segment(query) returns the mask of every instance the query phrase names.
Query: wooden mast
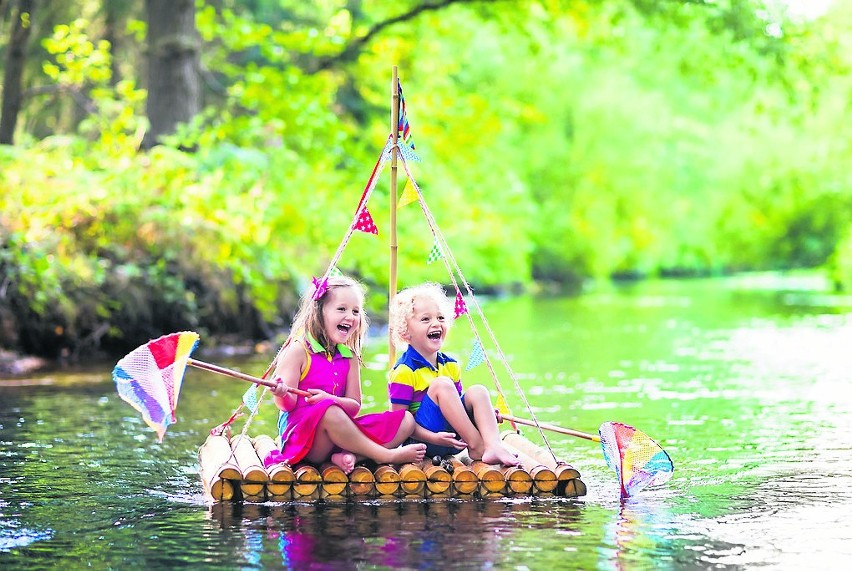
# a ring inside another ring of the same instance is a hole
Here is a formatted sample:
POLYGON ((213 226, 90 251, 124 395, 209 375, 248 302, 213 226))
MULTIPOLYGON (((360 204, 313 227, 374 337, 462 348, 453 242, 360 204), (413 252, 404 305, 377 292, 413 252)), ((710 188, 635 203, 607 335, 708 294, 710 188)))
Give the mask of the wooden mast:
MULTIPOLYGON (((398 85, 398 73, 397 66, 392 66, 392 82, 391 91, 392 95, 391 118, 392 147, 391 154, 390 189, 390 247, 389 290, 388 300, 389 304, 397 292, 397 255, 398 251, 397 234, 397 161, 399 130, 398 126, 399 122, 400 104, 398 85)), ((389 367, 393 367, 395 360, 395 349, 389 327, 388 334, 388 346, 389 367)))

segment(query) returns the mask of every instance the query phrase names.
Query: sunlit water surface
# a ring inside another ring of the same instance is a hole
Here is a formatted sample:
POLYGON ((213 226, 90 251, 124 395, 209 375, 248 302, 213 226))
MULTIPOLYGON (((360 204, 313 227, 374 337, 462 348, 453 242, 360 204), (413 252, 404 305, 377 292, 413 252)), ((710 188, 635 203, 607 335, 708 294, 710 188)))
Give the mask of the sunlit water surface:
MULTIPOLYGON (((484 300, 483 307, 519 384, 540 421, 593 433, 607 419, 633 424, 655 438, 671 455, 677 468, 670 483, 620 502, 617 484, 596 443, 545 432, 552 450, 580 470, 589 494, 579 499, 556 498, 305 504, 206 504, 197 472, 197 450, 210 428, 228 418, 246 387, 241 382, 194 370, 187 373, 178 408, 178 418, 161 445, 135 412, 115 395, 108 364, 83 372, 62 372, 0 386, 0 568, 153 568, 182 566, 226 568, 424 568, 611 569, 772 568, 837 569, 852 552, 852 397, 847 388, 852 370, 852 321, 849 300, 825 294, 820 281, 756 276, 738 279, 639 283, 567 298, 484 300)), ((385 405, 383 340, 375 340, 365 375, 365 407, 374 412, 385 405)), ((470 327, 462 321, 452 332, 447 350, 465 359, 472 344, 470 327)), ((527 416, 512 379, 498 366, 501 383, 515 415, 527 416)), ((249 433, 273 433, 275 406, 265 402, 249 433)), ((260 375, 268 357, 223 364, 260 375)), ((465 373, 465 383, 491 383, 483 365, 465 373)), ((532 440, 543 443, 535 430, 523 431, 532 440)))

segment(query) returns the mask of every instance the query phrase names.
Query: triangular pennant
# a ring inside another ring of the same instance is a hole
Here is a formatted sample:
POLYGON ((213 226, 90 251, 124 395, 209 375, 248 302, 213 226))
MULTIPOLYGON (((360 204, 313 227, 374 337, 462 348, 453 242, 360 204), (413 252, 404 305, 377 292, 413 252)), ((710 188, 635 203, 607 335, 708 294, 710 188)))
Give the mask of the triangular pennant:
POLYGON ((372 217, 365 206, 359 215, 353 227, 355 229, 367 233, 376 235, 378 234, 378 230, 374 222, 372 217))
MULTIPOLYGON (((495 408, 499 411, 501 415, 511 415, 511 412, 508 406, 502 393, 498 393, 498 396, 495 403, 495 408)), ((518 429, 514 421, 509 421, 513 429, 517 432, 518 429)))
POLYGON ((252 384, 249 388, 244 394, 242 398, 243 404, 254 414, 257 410, 259 403, 257 399, 257 384, 252 384))
POLYGON ((485 362, 485 354, 482 346, 478 338, 474 343, 469 359, 467 366, 465 368, 466 371, 470 370, 479 365, 485 362))
POLYGON ((436 240, 427 258, 427 264, 430 264, 444 257, 443 253, 437 241, 436 240))
POLYGON ((411 129, 407 115, 406 103, 400 81, 398 80, 399 107, 400 105, 399 112, 398 127, 399 135, 403 140, 412 150, 416 147, 411 137, 411 129))
POLYGON ((468 310, 461 293, 458 289, 457 293, 454 306, 455 312, 455 318, 457 318, 464 314, 468 313, 468 310))
POLYGON ((417 193, 412 184, 410 179, 407 179, 402 193, 399 199, 397 207, 400 208, 414 202, 418 201, 419 197, 417 193))
POLYGON ((331 277, 344 277, 344 275, 336 266, 332 266, 330 270, 328 275, 331 277))

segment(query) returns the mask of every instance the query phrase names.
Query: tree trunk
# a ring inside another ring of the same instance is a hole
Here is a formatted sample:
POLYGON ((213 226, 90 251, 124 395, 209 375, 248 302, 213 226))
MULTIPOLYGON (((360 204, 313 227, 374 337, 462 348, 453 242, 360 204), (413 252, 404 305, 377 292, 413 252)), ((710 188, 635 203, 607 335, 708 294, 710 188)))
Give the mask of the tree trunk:
POLYGON ((188 122, 201 110, 201 90, 199 64, 200 39, 195 24, 195 0, 146 0, 148 23, 147 47, 148 51, 148 88, 147 111, 150 127, 143 140, 142 147, 146 149, 158 144, 161 136, 174 133, 178 124, 188 122))
POLYGON ((13 16, 10 40, 7 49, 7 55, 3 80, 2 111, 0 111, 0 144, 13 144, 15 129, 22 99, 22 79, 26 56, 26 50, 31 28, 33 10, 35 6, 35 0, 19 0, 18 7, 13 16))

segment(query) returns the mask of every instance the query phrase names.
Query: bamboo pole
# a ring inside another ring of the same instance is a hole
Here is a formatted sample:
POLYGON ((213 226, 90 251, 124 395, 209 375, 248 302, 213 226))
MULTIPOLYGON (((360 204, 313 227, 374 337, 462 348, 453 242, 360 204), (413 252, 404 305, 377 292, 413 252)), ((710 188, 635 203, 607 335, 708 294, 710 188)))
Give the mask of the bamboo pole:
MULTIPOLYGON (((278 463, 266 467, 268 478, 266 485, 268 495, 270 499, 281 500, 290 499, 292 496, 291 492, 295 476, 292 469, 289 465, 282 463, 278 463)), ((263 461, 271 451, 278 449, 273 439, 267 435, 258 435, 252 439, 256 451, 259 459, 263 461)))
POLYGON ((557 488, 557 481, 555 473, 549 468, 528 454, 506 442, 504 438, 503 444, 506 448, 516 454, 520 462, 520 465, 531 475, 536 492, 541 493, 550 493, 557 488))
POLYGON ((494 493, 503 491, 506 485, 504 474, 500 470, 498 466, 488 464, 479 460, 471 461, 470 469, 473 470, 480 482, 480 491, 494 493))
POLYGON ((241 480, 241 474, 238 467, 232 463, 231 449, 227 439, 223 436, 217 435, 210 435, 199 450, 199 461, 201 478, 206 494, 215 501, 229 501, 234 498, 235 492, 233 481, 241 480))
POLYGON ((349 475, 349 482, 350 494, 354 497, 371 497, 376 494, 375 477, 372 471, 363 465, 355 467, 349 475))
POLYGON ((554 460, 553 456, 544 449, 538 446, 519 434, 510 431, 506 431, 501 435, 504 442, 522 451, 549 468, 554 472, 558 483, 558 495, 567 495, 572 494, 576 497, 577 486, 568 482, 580 478, 580 472, 565 462, 558 460, 554 460))
POLYGON ((249 437, 242 435, 238 435, 231 440, 231 447, 242 475, 240 486, 243 496, 248 496, 254 499, 262 499, 265 493, 266 484, 268 480, 268 475, 261 462, 249 437))
POLYGON ((341 496, 345 495, 349 481, 348 477, 340 467, 330 462, 326 462, 320 467, 321 481, 321 497, 337 496, 341 496))
MULTIPOLYGON (((398 173, 397 160, 399 132, 398 123, 399 125, 400 101, 398 87, 398 71, 397 66, 392 66, 392 81, 391 92, 392 96, 391 113, 391 127, 392 139, 390 181, 390 248, 389 255, 390 259, 389 276, 389 289, 388 302, 390 303, 396 293, 397 287, 397 256, 398 252, 397 231, 397 179, 398 173)), ((389 366, 393 367, 395 359, 395 349, 390 330, 388 331, 389 359, 389 366)))
POLYGON ((513 495, 519 495, 528 494, 532 491, 533 483, 532 478, 528 472, 519 465, 514 467, 503 467, 502 470, 506 485, 506 492, 513 495))
POLYGON ((600 436, 562 427, 556 425, 538 422, 539 423, 526 419, 507 414, 501 414, 502 418, 509 421, 528 426, 534 427, 566 435, 574 436, 596 442, 600 442, 600 436))
POLYGON ((451 474, 453 485, 453 495, 472 495, 478 488, 479 484, 479 480, 474 472, 465 464, 461 460, 454 456, 449 456, 447 461, 452 470, 447 469, 451 474))
POLYGON ((392 465, 388 464, 384 464, 377 467, 374 474, 375 478, 375 486, 377 493, 381 496, 388 496, 396 494, 400 488, 400 475, 392 465))
POLYGON ((411 463, 401 465, 399 470, 400 480, 400 487, 403 495, 410 496, 414 495, 423 497, 426 486, 426 475, 419 465, 411 463))
POLYGON ((425 460, 421 463, 421 467, 426 477, 426 482, 427 494, 432 495, 438 495, 447 494, 452 484, 452 478, 449 472, 441 465, 434 465, 431 460, 425 460))
POLYGON ((319 499, 319 488, 321 481, 321 477, 319 471, 313 466, 306 464, 302 464, 297 467, 294 472, 295 480, 293 487, 293 495, 294 499, 319 499))

